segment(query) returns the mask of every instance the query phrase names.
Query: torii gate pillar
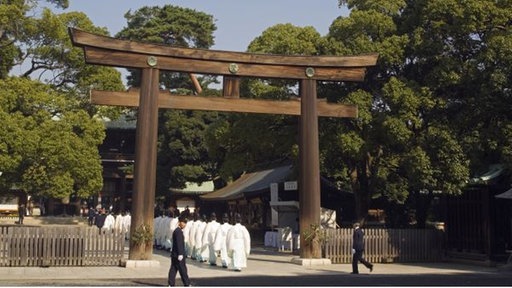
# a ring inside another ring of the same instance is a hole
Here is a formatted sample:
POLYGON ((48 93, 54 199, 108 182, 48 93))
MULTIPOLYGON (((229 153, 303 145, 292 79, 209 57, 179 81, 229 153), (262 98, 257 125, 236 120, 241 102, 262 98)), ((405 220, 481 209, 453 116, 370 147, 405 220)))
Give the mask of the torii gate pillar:
MULTIPOLYGON (((149 232, 153 233, 153 226, 155 195, 157 148, 158 116, 159 73, 159 69, 153 68, 143 68, 142 75, 139 103, 139 112, 137 120, 136 135, 136 141, 135 145, 136 149, 134 168, 134 190, 132 202, 137 204, 132 206, 132 227, 136 228, 143 227, 147 228, 149 232)), ((129 260, 150 258, 147 251, 152 251, 153 247, 153 243, 138 244, 130 240, 129 260)))
MULTIPOLYGON (((319 150, 318 121, 317 112, 317 97, 316 80, 308 79, 300 80, 300 86, 301 109, 299 139, 299 160, 300 165, 299 174, 299 228, 301 232, 310 230, 312 225, 320 225, 320 202, 321 198, 320 189, 319 150)), ((310 258, 320 258, 320 244, 316 241, 306 242, 302 235, 300 238, 300 257, 305 259, 310 258)))

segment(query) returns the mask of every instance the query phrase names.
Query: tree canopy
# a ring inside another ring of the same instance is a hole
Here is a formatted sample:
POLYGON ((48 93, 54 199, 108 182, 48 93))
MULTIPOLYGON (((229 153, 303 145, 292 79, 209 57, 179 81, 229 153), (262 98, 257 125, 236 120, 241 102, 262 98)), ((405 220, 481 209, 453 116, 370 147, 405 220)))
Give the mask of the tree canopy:
MULTIPOLYGON (((326 35, 321 35, 312 27, 298 27, 287 23, 271 26, 249 44, 247 52, 296 55, 355 55, 379 52, 378 65, 368 71, 365 81, 360 83, 318 82, 318 96, 331 102, 357 104, 359 111, 358 119, 337 119, 323 118, 319 119, 321 173, 340 187, 354 192, 358 219, 365 219, 371 199, 381 199, 387 203, 388 226, 404 226, 404 211, 415 210, 419 225, 424 225, 428 217, 428 204, 437 193, 458 194, 463 190, 470 175, 490 164, 501 163, 510 166, 512 162, 511 84, 512 80, 512 2, 508 0, 442 0, 420 1, 390 0, 338 0, 339 5, 347 5, 351 14, 334 19, 326 35)), ((55 197, 64 197, 69 194, 88 195, 101 188, 101 168, 96 147, 104 138, 102 125, 94 118, 100 115, 117 116, 120 110, 93 106, 88 103, 88 89, 119 90, 124 89, 118 71, 112 68, 84 64, 82 50, 72 47, 67 32, 68 25, 108 36, 106 29, 97 27, 82 13, 73 12, 56 14, 45 8, 37 18, 30 13, 37 1, 0 1, 0 119, 6 128, 0 131, 0 184, 3 188, 15 185, 33 193, 55 197), (18 75, 12 76, 13 67, 17 67, 18 75)), ((253 115, 169 110, 159 112, 158 192, 164 195, 170 187, 181 188, 189 181, 200 182, 222 177, 226 182, 244 172, 275 161, 297 161, 297 117, 273 115, 253 115)), ((128 25, 115 37, 146 42, 207 49, 214 45, 214 16, 190 9, 166 5, 162 7, 146 7, 124 14, 128 25)), ((242 79, 241 90, 243 97, 266 99, 290 99, 299 95, 297 82, 288 80, 284 79, 242 79)), ((188 74, 165 72, 160 77, 162 87, 174 93, 194 94, 188 74)), ((216 78, 200 76, 205 95, 220 94, 207 88, 216 78)), ((132 70, 127 85, 138 86, 139 74, 132 70)), ((46 1, 65 9, 69 1, 46 1)))
MULTIPOLYGON (((363 83, 319 83, 319 96, 336 103, 352 103, 358 105, 360 116, 356 119, 320 119, 321 171, 340 187, 353 191, 356 197, 356 209, 360 220, 365 219, 371 199, 379 198, 388 202, 389 226, 403 226, 404 217, 393 217, 397 213, 404 216, 405 210, 415 210, 419 225, 425 225, 430 201, 437 193, 460 194, 472 173, 493 163, 510 163, 510 114, 510 71, 511 1, 443 1, 356 0, 352 1, 339 1, 339 5, 347 5, 351 12, 347 17, 341 16, 333 20, 327 35, 321 37, 309 27, 300 28, 289 24, 281 24, 268 28, 249 45, 249 52, 310 55, 321 54, 345 56, 379 52, 378 66, 369 70, 363 83)), ((280 156, 261 153, 260 146, 269 148, 269 144, 245 145, 244 139, 251 139, 250 135, 241 136, 240 131, 258 131, 259 142, 275 143, 274 151, 293 151, 293 142, 267 137, 272 131, 264 127, 274 127, 257 116, 233 116, 232 123, 217 126, 217 143, 213 146, 214 150, 223 147, 225 157, 224 168, 237 162, 239 166, 256 165, 246 160, 269 161, 280 156)), ((265 81, 248 80, 244 84, 244 95, 251 97, 286 98, 297 88, 293 82, 271 80, 265 81)), ((276 126, 283 120, 275 116, 263 116, 276 126)), ((292 125, 286 129, 293 132, 292 125)))
MULTIPOLYGON (((167 195, 170 188, 184 188, 187 182, 202 182, 211 180, 217 175, 214 162, 209 158, 204 139, 206 127, 217 117, 217 113, 210 112, 165 110, 159 113, 157 180, 157 194, 162 195, 167 195)), ((161 6, 143 7, 134 12, 130 11, 125 14, 127 25, 115 36, 123 39, 193 48, 210 48, 214 43, 213 33, 216 29, 213 16, 191 9, 168 5, 161 6)), ((160 75, 161 88, 177 94, 194 94, 192 83, 188 74, 162 71, 160 75)), ((140 71, 131 69, 127 84, 135 87, 139 86, 140 76, 140 71)), ((199 80, 204 88, 215 79, 206 77, 200 77, 199 80)), ((202 94, 210 93, 207 88, 202 94)))
MULTIPOLYGON (((358 106, 371 116, 370 121, 360 126, 359 136, 364 144, 360 160, 349 157, 339 163, 359 163, 353 174, 354 191, 371 196, 381 195, 390 201, 402 204, 421 194, 431 195, 435 191, 452 194, 460 193, 471 172, 493 163, 505 163, 509 162, 503 151, 508 151, 509 144, 501 138, 507 134, 503 123, 510 123, 510 113, 505 113, 502 99, 510 98, 510 57, 500 52, 512 46, 504 44, 511 39, 511 1, 409 1, 391 0, 387 1, 355 0, 339 2, 351 8, 350 16, 337 18, 331 26, 328 37, 335 40, 334 52, 351 53, 378 52, 380 56, 378 68, 370 73, 362 88, 371 94, 371 105, 358 106), (501 45, 493 45, 497 40, 501 45)), ((360 202, 366 201, 365 197, 360 197, 360 202)))
MULTIPOLYGON (((117 117, 119 109, 93 107, 89 102, 89 91, 92 86, 107 90, 118 90, 124 87, 120 78, 120 73, 115 69, 84 64, 82 50, 72 46, 68 33, 68 27, 78 27, 95 33, 109 34, 104 28, 95 27, 85 14, 76 12, 56 14, 47 8, 43 8, 40 14, 35 13, 38 1, 5 1, 0 4, 0 100, 0 117, 6 128, 0 132, 0 170, 3 174, 0 178, 1 191, 5 192, 12 188, 21 189, 29 195, 51 197, 59 199, 74 195, 78 197, 87 197, 100 191, 103 183, 102 170, 98 149, 105 136, 103 124, 98 120, 103 116, 117 117)), ((59 8, 67 8, 68 1, 48 1, 59 8)))
POLYGON ((46 84, 24 78, 14 77, 0 80, 0 119, 4 127, 0 132, 0 166, 3 172, 0 182, 3 191, 7 191, 12 188, 18 188, 33 196, 43 196, 61 199, 73 194, 80 197, 85 197, 97 193, 103 185, 102 176, 102 169, 97 147, 104 139, 104 126, 99 120, 91 118, 84 110, 79 108, 76 100, 69 99, 63 94, 56 91, 46 84))

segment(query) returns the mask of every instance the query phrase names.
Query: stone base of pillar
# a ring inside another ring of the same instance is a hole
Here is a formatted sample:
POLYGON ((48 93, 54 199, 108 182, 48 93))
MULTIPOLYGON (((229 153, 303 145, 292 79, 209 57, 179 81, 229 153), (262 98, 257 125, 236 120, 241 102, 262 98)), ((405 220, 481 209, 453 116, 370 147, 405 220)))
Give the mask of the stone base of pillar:
POLYGON ((120 266, 127 268, 147 268, 158 267, 160 266, 160 262, 156 260, 121 260, 120 266))
POLYGON ((324 258, 314 258, 316 259, 310 258, 303 258, 295 257, 290 261, 294 264, 295 264, 303 266, 317 266, 330 265, 332 264, 330 259, 324 258))

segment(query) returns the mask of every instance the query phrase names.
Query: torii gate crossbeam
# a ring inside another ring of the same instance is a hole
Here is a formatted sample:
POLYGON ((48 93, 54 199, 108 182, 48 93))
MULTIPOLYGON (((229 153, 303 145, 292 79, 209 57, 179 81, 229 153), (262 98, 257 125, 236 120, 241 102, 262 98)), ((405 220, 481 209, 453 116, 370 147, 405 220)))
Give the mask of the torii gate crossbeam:
MULTIPOLYGON (((299 154, 300 159, 299 192, 300 209, 299 214, 299 228, 301 233, 314 224, 320 225, 320 186, 318 128, 318 116, 337 117, 357 117, 357 110, 355 106, 326 103, 317 99, 316 80, 339 81, 363 81, 367 67, 376 65, 378 54, 345 57, 333 56, 291 56, 258 54, 173 47, 115 39, 70 28, 69 32, 74 45, 83 47, 86 63, 129 68, 138 68, 142 70, 142 80, 140 94, 138 99, 139 113, 137 121, 134 181, 134 190, 132 206, 132 234, 141 224, 153 230, 153 213, 156 177, 157 116, 159 107, 185 109, 215 110, 220 111, 300 115, 300 132, 299 154), (205 74, 223 75, 224 79, 224 98, 219 98, 184 96, 171 96, 159 91, 159 70, 205 74), (268 101, 245 99, 239 99, 239 79, 243 76, 265 78, 299 79, 300 101, 268 101)), ((92 103, 110 105, 137 106, 137 98, 133 92, 118 92, 92 91, 92 103)), ((129 260, 138 260, 151 259, 152 243, 148 243, 144 248, 130 242, 129 260)), ((301 236, 300 258, 321 258, 319 243, 306 244, 301 236)))

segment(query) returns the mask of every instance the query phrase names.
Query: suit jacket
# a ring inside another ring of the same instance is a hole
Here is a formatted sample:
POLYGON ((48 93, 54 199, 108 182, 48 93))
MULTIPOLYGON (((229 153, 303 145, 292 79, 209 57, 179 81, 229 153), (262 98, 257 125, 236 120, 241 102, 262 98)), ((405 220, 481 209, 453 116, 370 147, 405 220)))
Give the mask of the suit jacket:
POLYGON ((102 228, 104 225, 106 218, 106 214, 98 214, 96 217, 95 223, 98 228, 102 228))
POLYGON ((359 251, 363 251, 365 246, 364 239, 364 233, 362 229, 358 228, 356 229, 354 229, 353 236, 353 249, 359 251))
POLYGON ((178 226, 174 231, 172 237, 172 241, 173 245, 172 246, 171 257, 177 258, 180 254, 185 256, 185 248, 184 235, 182 229, 178 226))

